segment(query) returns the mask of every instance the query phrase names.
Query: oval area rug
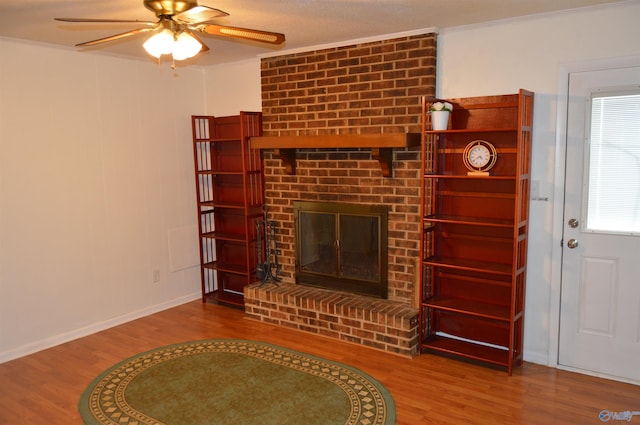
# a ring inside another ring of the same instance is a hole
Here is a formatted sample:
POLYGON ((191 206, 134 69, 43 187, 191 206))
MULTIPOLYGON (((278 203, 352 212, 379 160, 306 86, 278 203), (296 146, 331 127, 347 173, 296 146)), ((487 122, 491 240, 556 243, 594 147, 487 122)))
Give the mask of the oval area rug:
POLYGON ((395 407, 393 399, 385 387, 372 377, 353 367, 263 342, 242 340, 214 339, 177 344, 159 348, 134 356, 110 368, 95 379, 80 396, 79 411, 86 425, 116 424, 137 425, 226 425, 241 424, 280 425, 297 424, 318 425, 391 425, 395 423, 395 407))

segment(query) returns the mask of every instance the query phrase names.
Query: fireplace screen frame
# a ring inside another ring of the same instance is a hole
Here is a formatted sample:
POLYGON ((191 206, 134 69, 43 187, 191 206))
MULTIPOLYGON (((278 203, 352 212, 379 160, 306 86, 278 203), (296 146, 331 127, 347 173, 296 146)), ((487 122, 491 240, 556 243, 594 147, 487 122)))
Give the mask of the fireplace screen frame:
POLYGON ((389 208, 385 205, 377 205, 328 202, 294 201, 295 257, 295 280, 296 284, 318 287, 386 299, 388 298, 388 222, 389 208), (340 266, 336 267, 335 273, 317 271, 305 269, 302 264, 304 244, 301 214, 312 214, 333 215, 335 223, 335 237, 336 257, 341 258, 339 249, 343 245, 340 224, 341 216, 356 217, 364 217, 377 219, 377 232, 378 236, 377 245, 377 274, 376 278, 347 276, 341 275, 340 266))

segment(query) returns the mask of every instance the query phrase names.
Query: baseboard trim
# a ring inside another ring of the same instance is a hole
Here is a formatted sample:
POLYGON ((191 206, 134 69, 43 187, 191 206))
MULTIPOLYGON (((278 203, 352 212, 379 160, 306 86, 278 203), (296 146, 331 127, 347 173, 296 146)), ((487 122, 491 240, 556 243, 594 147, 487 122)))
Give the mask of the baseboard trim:
POLYGON ((523 354, 523 361, 533 363, 546 366, 555 367, 549 365, 549 361, 547 353, 524 349, 523 354))
POLYGON ((146 307, 105 321, 94 323, 90 325, 50 337, 10 350, 0 352, 0 363, 2 363, 44 350, 70 341, 90 335, 143 317, 171 308, 202 298, 200 292, 195 292, 190 294, 180 297, 158 304, 146 307))

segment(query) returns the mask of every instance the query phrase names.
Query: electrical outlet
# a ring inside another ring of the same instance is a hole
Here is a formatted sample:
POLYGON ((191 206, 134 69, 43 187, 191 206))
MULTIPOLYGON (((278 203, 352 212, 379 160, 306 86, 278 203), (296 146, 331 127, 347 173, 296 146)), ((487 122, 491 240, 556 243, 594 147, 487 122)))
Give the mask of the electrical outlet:
POLYGON ((160 282, 160 270, 158 269, 154 269, 153 272, 153 283, 157 283, 160 282))

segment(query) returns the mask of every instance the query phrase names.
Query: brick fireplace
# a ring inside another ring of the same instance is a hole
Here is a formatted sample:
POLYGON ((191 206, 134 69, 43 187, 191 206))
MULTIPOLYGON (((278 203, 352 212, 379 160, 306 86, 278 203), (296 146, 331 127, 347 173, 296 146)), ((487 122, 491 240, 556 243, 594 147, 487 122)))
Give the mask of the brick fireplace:
POLYGON ((417 284, 419 272, 420 232, 420 150, 418 145, 420 128, 420 95, 433 96, 435 91, 435 34, 422 34, 383 41, 262 59, 263 134, 272 141, 284 138, 286 149, 264 147, 265 201, 271 219, 280 223, 276 237, 282 271, 280 284, 252 285, 245 289, 245 311, 248 317, 408 356, 417 355, 418 335, 417 284), (388 206, 387 299, 295 285, 294 201, 330 202, 388 206), (397 138, 398 134, 409 136, 405 145, 387 144, 384 137, 397 138), (376 135, 376 147, 367 148, 367 135, 376 135), (330 148, 322 141, 324 136, 333 137, 330 148))

